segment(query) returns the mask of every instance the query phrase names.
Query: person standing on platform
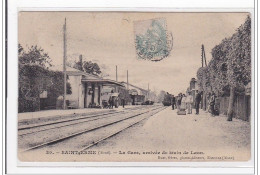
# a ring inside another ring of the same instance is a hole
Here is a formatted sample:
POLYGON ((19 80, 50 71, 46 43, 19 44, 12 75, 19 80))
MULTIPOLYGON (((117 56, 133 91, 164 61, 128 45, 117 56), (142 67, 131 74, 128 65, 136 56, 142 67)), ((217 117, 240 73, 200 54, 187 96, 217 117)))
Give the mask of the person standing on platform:
POLYGON ((109 98, 109 102, 108 100, 109 104, 109 108, 112 108, 112 110, 114 105, 113 104, 113 99, 111 95, 109 98))
POLYGON ((180 110, 182 98, 182 94, 180 93, 177 98, 177 109, 178 111, 177 112, 180 110))
POLYGON ((192 114, 192 108, 193 98, 190 91, 189 90, 188 95, 186 98, 186 102, 188 111, 187 112, 188 114, 192 114))
POLYGON ((181 102, 181 109, 186 110, 186 96, 187 95, 183 94, 181 102))
POLYGON ((123 97, 122 101, 122 105, 124 109, 125 103, 125 99, 123 97))
POLYGON ((201 100, 201 93, 203 92, 198 92, 198 93, 195 98, 195 103, 196 111, 196 115, 200 114, 199 113, 199 107, 201 100))
POLYGON ((172 110, 174 110, 174 108, 176 105, 176 99, 174 95, 172 95, 172 101, 171 102, 172 106, 172 110))

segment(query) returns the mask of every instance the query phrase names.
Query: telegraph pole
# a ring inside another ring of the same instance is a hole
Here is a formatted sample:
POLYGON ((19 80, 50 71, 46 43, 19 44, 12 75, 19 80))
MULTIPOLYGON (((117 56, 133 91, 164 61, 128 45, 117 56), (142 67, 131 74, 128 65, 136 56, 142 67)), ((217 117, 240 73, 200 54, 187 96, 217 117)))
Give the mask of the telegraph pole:
MULTIPOLYGON (((116 83, 118 81, 117 68, 117 64, 116 67, 116 83)), ((118 88, 119 87, 115 86, 115 92, 118 92, 118 88)))
POLYGON ((204 54, 205 66, 207 66, 206 58, 204 44, 203 47, 203 52, 204 54))
POLYGON ((204 67, 203 62, 204 62, 203 58, 204 54, 203 55, 204 45, 202 43, 201 50, 201 59, 202 67, 204 67))
POLYGON ((201 57, 202 67, 204 67, 204 60, 205 62, 205 66, 207 66, 206 58, 204 46, 202 43, 201 52, 201 57))
MULTIPOLYGON (((202 67, 203 67, 203 63, 205 60, 205 66, 207 67, 206 57, 205 52, 204 46, 203 43, 201 48, 202 52, 201 55, 202 59, 201 57, 202 61, 201 59, 202 63, 202 67)), ((205 111, 206 109, 206 95, 207 94, 203 93, 202 107, 205 111)))
POLYGON ((117 64, 116 67, 116 81, 118 81, 117 68, 117 64))
POLYGON ((150 94, 149 83, 148 84, 148 101, 150 97, 150 94))
POLYGON ((64 81, 64 91, 63 106, 64 111, 66 108, 66 98, 67 86, 66 88, 67 84, 67 79, 66 70, 66 66, 67 50, 66 46, 67 48, 66 33, 66 17, 65 19, 65 23, 63 27, 63 33, 64 45, 63 60, 63 65, 64 81))
POLYGON ((128 69, 127 71, 127 90, 129 90, 129 86, 128 75, 128 69))

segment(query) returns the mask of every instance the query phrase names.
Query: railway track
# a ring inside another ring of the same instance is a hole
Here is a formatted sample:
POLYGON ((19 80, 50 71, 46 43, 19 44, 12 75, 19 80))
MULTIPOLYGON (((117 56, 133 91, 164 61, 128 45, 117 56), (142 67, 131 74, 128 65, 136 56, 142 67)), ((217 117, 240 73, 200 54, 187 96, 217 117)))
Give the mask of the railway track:
POLYGON ((144 106, 139 106, 141 107, 129 108, 124 109, 124 111, 116 111, 103 113, 95 114, 97 113, 87 114, 81 114, 78 116, 73 116, 68 118, 70 119, 63 119, 56 121, 45 122, 38 124, 32 124, 30 125, 26 124, 18 126, 18 131, 22 130, 26 130, 39 127, 51 125, 67 122, 83 119, 95 117, 107 115, 114 114, 123 113, 125 111, 129 111, 133 110, 140 109, 144 108, 144 106))
POLYGON ((21 132, 17 135, 19 136, 23 136, 36 133, 39 132, 55 129, 61 128, 63 127, 75 125, 84 123, 97 120, 115 116, 116 115, 125 112, 121 111, 123 112, 109 113, 110 114, 97 115, 80 118, 74 119, 75 120, 70 120, 59 122, 54 123, 50 125, 51 124, 41 125, 40 125, 36 127, 28 128, 29 131, 26 132, 20 131, 21 132), (50 127, 47 127, 48 126, 50 127))
MULTIPOLYGON (((126 112, 121 111, 117 112, 108 113, 105 117, 103 115, 90 116, 83 118, 78 118, 74 120, 59 121, 52 124, 47 123, 44 127, 49 127, 47 128, 42 128, 42 125, 37 125, 42 129, 35 131, 31 130, 36 128, 36 126, 32 127, 28 126, 26 130, 30 130, 26 133, 18 133, 19 139, 18 146, 22 148, 22 152, 26 152, 28 151, 37 149, 62 142, 71 138, 84 134, 101 129, 116 125, 117 124, 123 123, 128 120, 136 118, 152 111, 158 110, 159 111, 166 107, 150 106, 145 106, 143 107, 134 108, 131 110, 126 110, 126 112), (25 145, 19 144, 23 142, 28 143, 25 145), (62 123, 64 125, 56 125, 62 123), (39 132, 47 132, 41 134, 39 132), (78 127, 71 127, 75 125, 78 127), (55 136, 51 136, 52 133, 55 136), (68 130, 68 133, 65 131, 68 130)), ((137 120, 110 134, 104 138, 93 141, 86 147, 91 147, 91 145, 94 145, 128 128, 142 121, 137 120)), ((18 131, 21 132, 22 130, 18 131)))
POLYGON ((23 127, 18 128, 18 136, 23 136, 40 132, 48 130, 60 128, 68 126, 70 126, 83 123, 105 118, 112 117, 118 114, 121 114, 130 112, 134 110, 139 110, 143 108, 144 109, 145 107, 141 106, 143 107, 130 108, 126 109, 123 111, 110 112, 92 115, 88 115, 82 116, 75 118, 64 120, 52 122, 44 123, 36 125, 31 125, 23 127))
MULTIPOLYGON (((144 118, 138 119, 138 120, 126 125, 126 126, 123 127, 107 135, 105 135, 101 138, 100 138, 95 141, 91 141, 93 142, 83 147, 80 151, 84 151, 106 140, 107 140, 107 139, 112 137, 135 125, 145 120, 146 119, 148 118, 146 117, 142 117, 144 118)), ((154 115, 159 112, 162 111, 160 110, 157 111, 151 115, 154 115)), ((162 109, 163 110, 164 109, 167 107, 163 107, 162 109)))

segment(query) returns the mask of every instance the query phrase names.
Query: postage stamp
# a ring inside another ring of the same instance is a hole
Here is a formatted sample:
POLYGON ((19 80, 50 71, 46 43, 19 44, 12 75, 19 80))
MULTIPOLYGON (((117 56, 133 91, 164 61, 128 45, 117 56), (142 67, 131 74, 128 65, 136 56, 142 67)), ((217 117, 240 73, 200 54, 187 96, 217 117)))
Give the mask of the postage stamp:
POLYGON ((141 59, 153 61, 159 61, 169 56, 173 46, 173 38, 172 33, 168 32, 167 29, 166 19, 164 18, 161 18, 157 19, 153 19, 141 21, 138 21, 134 22, 135 42, 136 42, 135 47, 136 45, 136 52, 138 59, 141 59))

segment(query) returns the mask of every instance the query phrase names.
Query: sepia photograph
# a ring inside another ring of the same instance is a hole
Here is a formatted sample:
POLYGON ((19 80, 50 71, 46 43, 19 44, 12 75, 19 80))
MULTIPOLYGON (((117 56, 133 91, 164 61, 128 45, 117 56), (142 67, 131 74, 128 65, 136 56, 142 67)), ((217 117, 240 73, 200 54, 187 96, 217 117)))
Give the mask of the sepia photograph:
POLYGON ((251 12, 139 12, 119 11, 115 12, 89 11, 19 11, 18 16, 18 41, 17 50, 12 51, 18 53, 18 74, 17 157, 20 162, 246 162, 253 159, 251 130, 255 115, 252 109, 254 96, 251 85, 253 86, 252 70, 253 57, 252 47, 251 12))

